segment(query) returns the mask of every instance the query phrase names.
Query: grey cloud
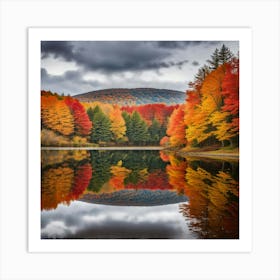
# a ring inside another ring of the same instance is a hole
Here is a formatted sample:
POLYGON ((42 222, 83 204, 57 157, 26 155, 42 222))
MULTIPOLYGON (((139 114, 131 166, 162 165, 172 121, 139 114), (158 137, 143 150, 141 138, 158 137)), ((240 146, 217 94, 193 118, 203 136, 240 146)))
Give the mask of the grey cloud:
POLYGON ((137 87, 149 87, 171 89, 185 91, 188 83, 187 81, 183 80, 179 82, 174 80, 174 75, 169 75, 173 69, 178 71, 178 69, 184 71, 184 79, 192 80, 198 68, 194 66, 202 65, 210 56, 216 47, 220 48, 223 42, 228 46, 236 53, 238 49, 238 42, 232 41, 225 42, 219 41, 41 41, 41 49, 42 65, 47 68, 42 70, 41 88, 44 89, 72 95, 99 89, 122 87, 132 88, 137 87), (62 68, 66 72, 61 75, 51 75, 48 70, 55 69, 56 63, 60 64, 62 60, 73 62, 77 70, 73 71, 67 71, 67 63, 62 68), (94 74, 99 74, 98 78, 91 80, 85 80, 83 76, 87 74, 91 74, 86 77, 94 77, 94 74), (153 71, 157 76, 142 75, 147 70, 153 71), (44 60, 51 57, 56 58, 53 60, 44 60), (171 68, 170 72, 162 70, 171 68))
POLYGON ((94 90, 110 88, 123 88, 121 87, 133 88, 148 87, 153 88, 172 89, 181 91, 185 91, 188 83, 185 81, 180 82, 174 81, 174 82, 166 80, 166 81, 149 80, 149 81, 139 78, 140 73, 137 73, 130 78, 125 78, 114 80, 111 74, 106 76, 106 80, 102 82, 90 80, 85 81, 83 78, 83 75, 82 71, 68 71, 61 75, 49 75, 45 68, 41 68, 41 90, 50 90, 53 92, 68 94, 72 95, 77 94, 88 92, 94 90))
POLYGON ((143 42, 127 41, 123 42, 119 41, 105 41, 107 42, 97 41, 78 42, 71 41, 67 42, 51 41, 42 41, 41 45, 42 59, 46 58, 52 55, 56 58, 60 57, 68 61, 76 62, 77 64, 85 69, 93 71, 94 70, 105 72, 128 71, 155 69, 159 67, 166 67, 166 65, 160 65, 163 63, 164 59, 170 56, 170 51, 165 49, 160 50, 154 47, 154 44, 147 42, 143 42))
POLYGON ((70 43, 72 42, 64 41, 42 41, 41 44, 41 51, 42 59, 49 57, 50 55, 54 55, 55 58, 60 57, 64 58, 66 61, 70 61, 73 60, 74 53, 73 52, 73 45, 70 43))
POLYGON ((44 90, 50 90, 54 92, 67 94, 73 95, 72 94, 84 92, 91 90, 100 86, 100 82, 91 80, 90 81, 84 80, 82 71, 67 71, 62 75, 52 75, 48 74, 47 70, 43 68, 41 70, 41 89, 44 90))
POLYGON ((193 61, 192 64, 194 66, 198 66, 199 64, 199 62, 197 61, 193 61))
POLYGON ((116 41, 96 41, 78 42, 71 41, 67 42, 63 41, 42 41, 41 45, 42 59, 48 58, 52 55, 56 58, 62 58, 68 61, 72 61, 86 70, 95 71, 100 71, 106 73, 112 73, 122 71, 132 71, 155 70, 162 68, 168 68, 174 66, 181 68, 182 65, 188 62, 187 60, 179 61, 168 61, 168 59, 172 54, 171 46, 177 48, 180 46, 188 45, 194 42, 177 42, 173 41, 165 42, 125 41, 126 42, 116 41))
POLYGON ((149 67, 152 68, 158 69, 163 68, 169 68, 174 66, 178 66, 181 70, 181 68, 184 64, 188 63, 188 60, 184 60, 182 61, 176 62, 174 61, 164 62, 148 64, 149 67))
POLYGON ((215 44, 220 41, 159 41, 155 43, 158 47, 162 48, 171 49, 184 49, 191 46, 198 46, 203 45, 207 46, 215 44))

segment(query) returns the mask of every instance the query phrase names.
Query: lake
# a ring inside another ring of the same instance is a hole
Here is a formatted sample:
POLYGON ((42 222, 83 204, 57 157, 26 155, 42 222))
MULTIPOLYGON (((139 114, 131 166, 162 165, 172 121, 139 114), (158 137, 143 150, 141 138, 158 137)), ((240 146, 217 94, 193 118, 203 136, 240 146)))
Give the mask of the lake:
POLYGON ((65 150, 41 150, 41 239, 197 239, 239 239, 239 168, 238 161, 231 161, 196 158, 179 158, 172 153, 156 150, 65 150))

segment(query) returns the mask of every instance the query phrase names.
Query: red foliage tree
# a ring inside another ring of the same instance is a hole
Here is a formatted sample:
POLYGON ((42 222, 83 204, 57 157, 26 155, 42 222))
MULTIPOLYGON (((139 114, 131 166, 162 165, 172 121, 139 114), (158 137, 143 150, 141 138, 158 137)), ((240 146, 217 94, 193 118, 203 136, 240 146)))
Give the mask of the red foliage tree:
POLYGON ((173 187, 169 184, 168 179, 168 178, 165 172, 161 170, 156 170, 148 175, 147 180, 138 182, 137 184, 133 184, 131 183, 126 185, 125 188, 128 189, 140 189, 159 190, 166 190, 173 189, 173 187))
POLYGON ((169 143, 169 137, 168 136, 164 136, 160 141, 160 145, 163 146, 167 146, 169 143))
POLYGON ((129 113, 131 113, 134 111, 137 111, 146 122, 149 125, 151 125, 153 119, 155 119, 162 125, 167 125, 167 120, 169 116, 170 116, 174 109, 178 108, 179 105, 172 105, 168 106, 164 104, 145 104, 147 105, 133 106, 124 106, 120 109, 129 113))
POLYGON ((90 134, 92 126, 92 123, 89 118, 84 108, 80 102, 78 100, 69 96, 64 99, 65 104, 69 107, 69 108, 74 117, 75 131, 82 136, 85 136, 90 134))
POLYGON ((79 166, 75 172, 74 180, 73 185, 69 194, 69 199, 74 200, 78 199, 81 196, 88 186, 92 176, 92 168, 90 164, 88 163, 85 164, 80 166, 79 166))

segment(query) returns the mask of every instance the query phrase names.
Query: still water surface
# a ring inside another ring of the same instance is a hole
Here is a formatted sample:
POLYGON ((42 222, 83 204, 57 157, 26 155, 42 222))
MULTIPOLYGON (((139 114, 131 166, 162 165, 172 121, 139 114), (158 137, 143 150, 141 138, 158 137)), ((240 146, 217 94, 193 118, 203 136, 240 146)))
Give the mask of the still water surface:
POLYGON ((139 238, 145 239, 237 239, 239 235, 239 203, 238 162, 190 158, 186 159, 176 157, 172 154, 166 154, 162 151, 133 151, 41 150, 42 177, 41 182, 41 238, 46 239, 52 238, 67 239, 118 239, 122 238, 131 239, 139 238))

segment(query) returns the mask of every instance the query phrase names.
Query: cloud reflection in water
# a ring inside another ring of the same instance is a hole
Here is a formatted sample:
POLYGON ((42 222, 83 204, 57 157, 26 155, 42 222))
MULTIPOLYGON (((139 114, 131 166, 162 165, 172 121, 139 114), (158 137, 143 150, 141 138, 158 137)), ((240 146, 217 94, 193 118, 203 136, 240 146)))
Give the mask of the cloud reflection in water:
POLYGON ((103 239, 110 238, 116 239, 121 238, 141 238, 145 239, 150 238, 163 239, 161 238, 191 239, 196 237, 188 229, 187 225, 179 211, 179 204, 175 204, 160 206, 139 207, 135 206, 112 206, 92 204, 77 201, 73 201, 70 206, 60 205, 54 210, 46 211, 42 211, 41 216, 41 238, 85 239, 99 238, 103 239))

